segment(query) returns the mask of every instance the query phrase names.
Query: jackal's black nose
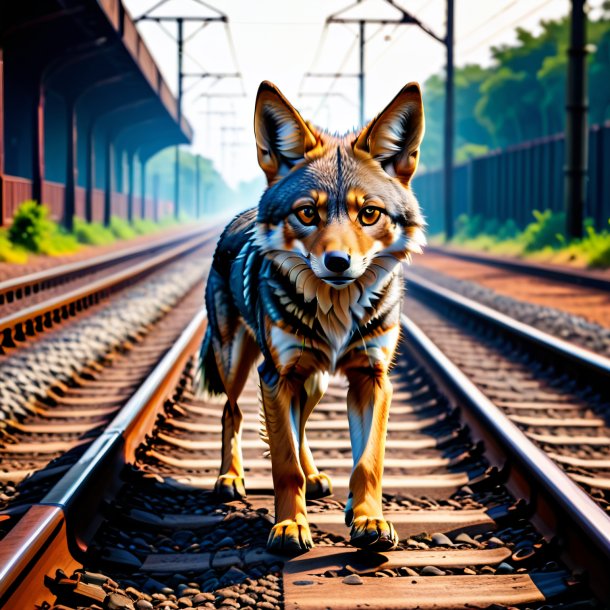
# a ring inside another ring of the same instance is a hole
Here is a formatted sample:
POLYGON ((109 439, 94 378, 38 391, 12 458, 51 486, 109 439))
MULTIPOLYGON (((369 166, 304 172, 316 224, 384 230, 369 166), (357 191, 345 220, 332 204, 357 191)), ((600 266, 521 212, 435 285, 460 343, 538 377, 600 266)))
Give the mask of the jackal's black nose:
POLYGON ((329 271, 336 273, 342 272, 348 269, 350 265, 350 255, 341 251, 331 251, 324 254, 324 264, 329 271))

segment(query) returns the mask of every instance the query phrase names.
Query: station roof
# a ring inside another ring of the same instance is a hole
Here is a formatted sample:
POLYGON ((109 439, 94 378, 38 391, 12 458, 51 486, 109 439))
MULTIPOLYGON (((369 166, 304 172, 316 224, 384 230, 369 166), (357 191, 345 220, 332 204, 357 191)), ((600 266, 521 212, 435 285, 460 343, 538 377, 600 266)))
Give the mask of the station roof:
POLYGON ((136 100, 148 102, 160 122, 156 138, 161 132, 170 144, 192 142, 193 130, 188 121, 179 115, 177 101, 164 79, 148 48, 136 29, 134 22, 120 0, 22 0, 18 2, 3 2, 0 11, 0 44, 6 61, 12 60, 23 73, 23 78, 47 78, 51 87, 76 95, 82 88, 95 86, 96 81, 110 81, 113 75, 121 75, 128 86, 118 88, 116 103, 125 105, 136 100))

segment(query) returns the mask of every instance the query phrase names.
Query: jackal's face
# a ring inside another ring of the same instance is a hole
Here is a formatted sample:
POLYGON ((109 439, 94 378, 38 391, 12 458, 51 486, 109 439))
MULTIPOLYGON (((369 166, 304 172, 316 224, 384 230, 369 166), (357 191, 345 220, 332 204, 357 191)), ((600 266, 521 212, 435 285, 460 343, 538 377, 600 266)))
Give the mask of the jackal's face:
POLYGON ((381 258, 407 259, 411 252, 418 252, 424 241, 422 228, 424 223, 409 184, 417 166, 420 145, 424 129, 423 109, 419 87, 414 83, 407 85, 379 116, 360 132, 338 137, 317 130, 305 121, 274 86, 265 82, 259 89, 255 118, 255 128, 259 162, 270 184, 260 201, 257 221, 258 243, 269 255, 281 259, 288 251, 305 260, 316 277, 336 288, 347 286, 362 276, 370 266, 381 258))

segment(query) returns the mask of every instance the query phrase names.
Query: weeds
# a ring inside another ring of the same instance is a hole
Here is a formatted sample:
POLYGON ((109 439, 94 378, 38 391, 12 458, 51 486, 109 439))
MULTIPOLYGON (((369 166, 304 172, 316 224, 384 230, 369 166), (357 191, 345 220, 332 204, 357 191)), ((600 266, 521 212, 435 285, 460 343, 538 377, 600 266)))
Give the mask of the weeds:
POLYGON ((135 219, 132 223, 117 217, 112 217, 108 228, 99 223, 89 223, 78 217, 74 217, 74 229, 72 233, 67 232, 50 218, 50 209, 30 199, 21 204, 15 213, 11 227, 7 229, 0 229, 0 262, 23 264, 27 262, 28 253, 56 256, 76 252, 81 244, 99 246, 111 244, 118 240, 131 239, 139 235, 149 234, 185 221, 181 218, 179 222, 170 215, 158 223, 144 219, 135 219))
POLYGON ((534 220, 521 232, 514 221, 510 220, 501 225, 497 220, 486 221, 480 216, 461 215, 456 222, 456 232, 452 244, 503 255, 508 255, 532 258, 543 261, 567 264, 576 264, 593 268, 610 268, 610 228, 597 232, 590 221, 586 221, 584 238, 576 240, 567 240, 564 234, 565 214, 547 210, 542 212, 534 211, 534 220))
POLYGON ((81 244, 92 245, 107 245, 114 242, 116 238, 112 231, 104 226, 100 223, 89 223, 75 216, 74 221, 74 234, 76 238, 81 244))
POLYGON ((136 231, 132 227, 127 220, 114 216, 110 220, 110 224, 109 226, 110 230, 115 237, 122 240, 127 239, 131 239, 137 235, 136 231))

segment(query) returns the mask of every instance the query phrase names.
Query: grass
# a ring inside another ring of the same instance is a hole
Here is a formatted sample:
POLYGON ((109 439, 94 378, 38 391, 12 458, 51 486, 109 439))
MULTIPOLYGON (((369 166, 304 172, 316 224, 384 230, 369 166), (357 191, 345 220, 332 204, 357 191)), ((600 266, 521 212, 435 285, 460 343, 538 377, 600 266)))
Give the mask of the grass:
POLYGON ((128 221, 115 216, 110 219, 109 229, 116 238, 123 240, 131 239, 137 236, 137 233, 129 223, 128 221))
POLYGON ((145 219, 133 219, 132 226, 135 232, 140 235, 150 234, 158 231, 162 229, 160 225, 151 220, 145 219))
POLYGON ((179 224, 187 219, 176 220, 172 217, 166 217, 158 223, 144 219, 135 219, 132 223, 117 217, 112 217, 108 228, 99 223, 89 223, 77 217, 74 218, 74 229, 72 233, 68 233, 50 217, 50 209, 45 205, 40 205, 34 201, 30 200, 22 203, 15 213, 12 225, 7 229, 0 229, 0 262, 23 264, 27 262, 29 253, 53 256, 57 256, 75 252, 83 245, 101 246, 111 244, 118 240, 126 240, 142 235, 153 233, 179 224))
MULTIPOLYGON (((564 234, 565 220, 565 213, 555 213, 547 210, 542 212, 534 211, 534 220, 522 232, 511 219, 502 225, 496 221, 485 221, 479 216, 469 217, 463 214, 457 219, 455 235, 450 244, 474 250, 480 250, 500 255, 507 255, 560 264, 570 264, 582 267, 597 268, 610 268, 610 228, 597 232, 590 221, 585 222, 585 234, 582 239, 572 240, 567 239, 564 234)), ((429 241, 434 244, 444 243, 443 236, 434 236, 429 241)))
POLYGON ((89 223, 75 216, 74 221, 74 234, 76 238, 81 244, 98 246, 112 244, 116 239, 114 233, 109 229, 105 227, 100 223, 89 223))

